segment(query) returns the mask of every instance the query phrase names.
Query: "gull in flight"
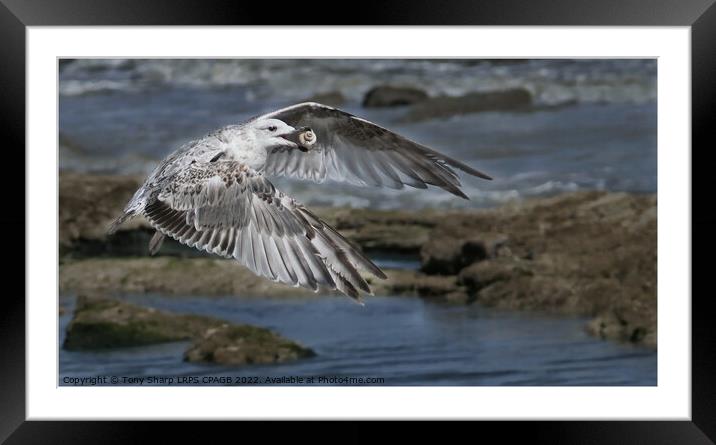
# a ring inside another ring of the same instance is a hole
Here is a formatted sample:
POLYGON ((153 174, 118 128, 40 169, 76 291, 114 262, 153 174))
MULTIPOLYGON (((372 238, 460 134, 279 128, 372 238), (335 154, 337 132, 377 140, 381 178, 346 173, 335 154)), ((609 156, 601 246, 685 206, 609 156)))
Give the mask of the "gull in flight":
POLYGON ((230 125, 184 145, 164 159, 153 171, 127 204, 122 215, 113 222, 108 233, 114 233, 123 222, 137 215, 143 215, 156 230, 149 244, 150 253, 155 255, 166 235, 189 246, 238 261, 256 274, 272 280, 317 291, 321 287, 339 291, 361 303, 360 292, 373 294, 359 269, 384 280, 386 276, 376 265, 335 230, 300 203, 276 189, 267 176, 286 176, 321 183, 328 179, 363 186, 382 186, 399 189, 405 185, 423 189, 432 184, 465 199, 455 169, 486 179, 490 177, 458 161, 368 121, 335 108, 309 102, 291 106, 257 117, 238 125, 230 125))

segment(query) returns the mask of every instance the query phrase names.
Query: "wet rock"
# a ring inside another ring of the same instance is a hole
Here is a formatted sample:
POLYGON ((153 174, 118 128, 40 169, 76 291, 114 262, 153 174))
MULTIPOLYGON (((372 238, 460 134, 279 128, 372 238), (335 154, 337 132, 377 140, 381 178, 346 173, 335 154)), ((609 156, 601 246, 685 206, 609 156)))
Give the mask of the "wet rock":
MULTIPOLYGON (((468 302, 472 299, 468 293, 466 288, 458 283, 457 277, 453 276, 448 276, 426 275, 418 271, 406 270, 386 270, 387 280, 379 280, 371 279, 369 284, 374 287, 374 294, 380 296, 399 296, 403 295, 412 296, 418 296, 435 301, 457 302, 464 303, 468 302)), ((370 300, 366 299, 367 304, 370 304, 370 300)))
POLYGON ((405 122, 414 122, 438 118, 444 118, 452 116, 479 112, 494 111, 509 111, 526 109, 532 105, 532 96, 528 90, 521 88, 517 88, 502 91, 482 92, 475 92, 460 96, 441 96, 428 99, 414 105, 404 117, 405 122))
POLYGON ((143 345, 184 340, 190 339, 204 332, 208 327, 223 323, 222 321, 201 316, 172 314, 119 301, 100 297, 79 296, 77 300, 74 316, 67 329, 67 333, 63 347, 70 350, 102 349, 143 345))
POLYGON ((426 241, 431 230, 444 215, 434 211, 419 212, 403 211, 384 211, 365 209, 316 209, 316 213, 335 228, 350 241, 366 252, 388 252, 402 254, 417 254, 426 241))
MULTIPOLYGON (((60 294, 80 293, 107 294, 131 293, 135 294, 150 293, 166 295, 194 295, 217 296, 235 295, 247 297, 300 298, 314 298, 319 295, 339 294, 325 290, 315 293, 307 289, 276 283, 256 275, 244 267, 231 260, 202 258, 179 258, 160 257, 156 258, 97 258, 68 261, 60 265, 60 294)), ((458 286, 456 276, 428 276, 417 271, 385 269, 388 280, 381 280, 366 273, 365 277, 375 295, 383 296, 402 295, 412 295, 436 297, 447 293, 466 290, 458 286)))
MULTIPOLYGON (((106 231, 113 220, 120 215, 123 208, 141 183, 138 177, 114 175, 99 175, 68 173, 61 173, 59 184, 59 241, 61 254, 80 248, 86 248, 88 253, 97 252, 90 246, 95 246, 98 251, 113 253, 115 248, 121 250, 131 248, 136 237, 119 236, 122 242, 106 244, 107 238, 106 231)), ((126 224, 121 230, 125 231, 150 231, 148 224, 143 220, 138 218, 126 224)))
MULTIPOLYGON (((656 198, 652 195, 633 195, 622 193, 582 192, 550 198, 535 200, 482 212, 480 217, 457 222, 453 217, 448 228, 458 233, 486 230, 497 227, 509 234, 509 249, 494 257, 490 257, 463 268, 459 273, 459 282, 483 305, 515 310, 531 310, 594 317, 588 328, 589 332, 604 338, 656 346, 656 198)), ((445 229, 437 226, 436 233, 445 229)))
POLYGON ((216 363, 227 365, 240 365, 254 363, 277 363, 315 355, 313 351, 264 328, 247 325, 233 325, 219 319, 194 315, 174 314, 102 297, 79 296, 74 316, 68 327, 66 338, 63 347, 69 350, 94 350, 127 347, 186 340, 195 341, 185 353, 185 360, 216 363))
POLYGON ((638 314, 631 314, 631 316, 625 316, 612 312, 607 312, 595 318, 589 322, 586 328, 588 333, 606 340, 613 340, 623 342, 641 343, 647 346, 656 347, 657 343, 657 334, 652 328, 654 322, 647 317, 641 316, 638 314))
POLYGON ((479 292, 480 290, 497 282, 515 280, 522 276, 534 276, 534 271, 529 267, 529 263, 515 259, 501 259, 498 260, 478 262, 460 271, 458 278, 459 282, 464 285, 472 292, 479 292))
POLYGON ((60 292, 64 294, 71 293, 132 293, 136 294, 153 293, 168 295, 226 295, 290 297, 297 296, 305 297, 316 295, 309 290, 288 286, 259 277, 235 261, 218 258, 201 258, 146 257, 142 258, 93 258, 62 262, 60 266, 60 292))
POLYGON ((297 359, 315 356, 315 352, 297 343, 287 339, 267 329, 244 325, 240 326, 224 324, 219 326, 208 328, 193 344, 185 353, 184 357, 185 361, 196 362, 203 362, 234 366, 250 364, 267 364, 280 363, 297 359))
POLYGON ((421 270, 428 274, 454 275, 468 265, 491 258, 495 258, 506 251, 507 237, 501 234, 483 234, 478 237, 474 235, 470 238, 461 238, 453 231, 450 235, 446 230, 432 230, 428 241, 421 247, 421 270))
POLYGON ((457 274, 461 268, 465 266, 460 259, 462 248, 462 240, 450 238, 448 239, 438 239, 432 238, 422 247, 421 252, 422 271, 429 274, 457 274))
POLYGON ((569 300, 579 297, 572 290, 569 282, 558 276, 541 274, 529 265, 525 264, 518 260, 506 259, 476 263, 460 272, 459 282, 467 287, 470 293, 475 295, 476 300, 487 306, 513 310, 531 310, 562 313, 567 314, 579 314, 575 302, 569 300))
POLYGON ((364 96, 362 105, 365 107, 389 107, 409 105, 424 101, 428 98, 428 94, 424 91, 413 87, 393 86, 377 86, 368 91, 364 96))

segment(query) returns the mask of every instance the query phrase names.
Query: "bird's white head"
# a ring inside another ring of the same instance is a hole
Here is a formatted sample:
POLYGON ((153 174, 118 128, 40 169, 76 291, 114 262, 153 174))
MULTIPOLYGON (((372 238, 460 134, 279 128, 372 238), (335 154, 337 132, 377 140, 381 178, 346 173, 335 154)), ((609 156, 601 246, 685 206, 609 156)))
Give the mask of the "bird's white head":
POLYGON ((276 151, 291 149, 298 149, 306 152, 316 141, 315 135, 309 127, 295 128, 278 119, 258 119, 242 125, 227 127, 222 134, 222 141, 226 144, 225 153, 232 159, 244 163, 255 170, 263 167, 269 154, 276 151))
POLYGON ((261 119, 251 123, 245 130, 251 132, 256 144, 264 148, 268 151, 279 148, 297 148, 306 151, 309 147, 315 143, 315 135, 311 129, 307 127, 295 128, 278 119, 261 119))

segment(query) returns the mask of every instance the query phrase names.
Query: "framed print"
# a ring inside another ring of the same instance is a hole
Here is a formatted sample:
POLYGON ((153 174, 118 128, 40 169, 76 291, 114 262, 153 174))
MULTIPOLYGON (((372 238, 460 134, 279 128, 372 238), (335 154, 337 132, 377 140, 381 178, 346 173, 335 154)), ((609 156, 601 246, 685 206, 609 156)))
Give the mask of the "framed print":
MULTIPOLYGON (((9 210, 3 223, 7 233, 25 232, 25 299, 8 299, 3 316, 2 437, 18 443, 35 436, 105 435, 118 425, 46 422, 73 420, 512 420, 528 433, 603 444, 628 435, 648 443, 708 442, 714 438, 713 339, 705 297, 692 292, 692 191, 705 194, 706 184, 693 183, 692 145, 707 147, 712 113, 716 8, 708 2, 656 4, 645 15, 642 4, 507 7, 478 4, 444 6, 438 14, 420 2, 408 11, 386 2, 380 14, 355 13, 355 25, 321 20, 295 27, 283 13, 262 24, 262 11, 232 4, 173 5, 170 14, 159 2, 140 6, 5 1, 2 6, 4 115, 7 144, 25 174, 11 181, 25 186, 24 205, 16 192, 6 194, 9 210)), ((708 234, 714 216, 701 209, 693 221, 699 233, 708 234)), ((713 242, 701 239, 697 245, 705 251, 713 242)))

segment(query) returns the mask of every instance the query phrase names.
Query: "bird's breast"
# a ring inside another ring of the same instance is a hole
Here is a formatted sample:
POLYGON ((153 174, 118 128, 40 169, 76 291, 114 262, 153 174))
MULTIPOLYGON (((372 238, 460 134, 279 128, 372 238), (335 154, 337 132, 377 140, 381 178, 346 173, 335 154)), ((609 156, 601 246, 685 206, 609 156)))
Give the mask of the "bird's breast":
POLYGON ((234 144, 230 144, 226 150, 226 157, 246 165, 252 169, 259 170, 264 167, 267 159, 267 152, 265 148, 260 148, 253 144, 241 143, 234 144))

